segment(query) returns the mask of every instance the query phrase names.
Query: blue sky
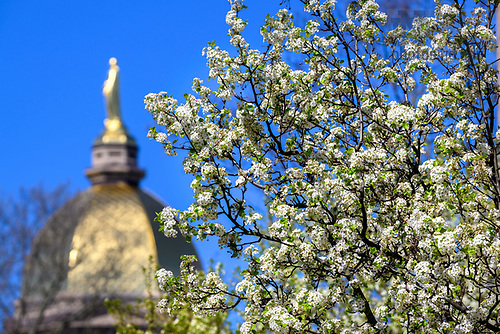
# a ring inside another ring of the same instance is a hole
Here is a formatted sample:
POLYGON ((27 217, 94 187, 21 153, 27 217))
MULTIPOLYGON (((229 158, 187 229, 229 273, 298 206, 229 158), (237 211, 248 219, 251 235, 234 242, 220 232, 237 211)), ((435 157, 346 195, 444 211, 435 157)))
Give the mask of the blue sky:
MULTIPOLYGON (((107 76, 109 57, 117 57, 120 68, 122 117, 131 134, 136 138, 139 146, 139 165, 147 170, 147 175, 142 184, 172 206, 181 209, 187 208, 192 201, 191 179, 184 175, 181 158, 170 158, 163 153, 160 145, 146 138, 147 130, 155 124, 144 108, 143 97, 150 92, 168 91, 181 101, 184 93, 190 92, 193 77, 206 78, 208 72, 202 50, 212 39, 223 48, 228 48, 227 26, 224 19, 230 4, 224 0, 158 1, 106 0, 68 1, 0 0, 0 144, 2 156, 0 160, 0 197, 16 193, 20 186, 28 187, 43 183, 48 189, 69 180, 73 190, 83 190, 90 186, 82 171, 90 166, 91 143, 103 128, 103 120, 106 116, 102 91, 103 83, 107 76)), ((249 0, 245 3, 249 8, 243 16, 249 20, 248 38, 255 48, 263 44, 258 29, 267 13, 275 13, 279 8, 279 0, 249 0)), ((202 253, 206 264, 209 256, 220 260, 225 257, 215 250, 202 253)))
MULTIPOLYGON (((122 116, 127 127, 139 144, 139 165, 148 172, 141 184, 177 209, 186 209, 192 201, 191 178, 184 174, 181 157, 167 157, 159 144, 149 140, 146 136, 148 129, 156 124, 144 108, 143 97, 150 92, 167 91, 182 101, 184 93, 191 93, 192 79, 196 76, 206 80, 208 72, 202 50, 210 40, 225 49, 230 49, 225 18, 230 4, 225 0, 201 0, 179 1, 153 0, 89 0, 83 1, 43 0, 0 0, 0 152, 2 156, 0 160, 0 197, 16 194, 20 186, 29 187, 42 183, 49 189, 69 180, 73 191, 86 189, 89 185, 83 170, 90 167, 90 154, 92 141, 102 130, 106 114, 102 92, 103 83, 107 76, 109 57, 117 57, 120 68, 120 79, 122 116)), ((275 14, 282 6, 278 4, 283 0, 246 0, 247 9, 241 15, 249 22, 244 35, 255 49, 263 45, 259 30, 267 13, 275 14)), ((205 265, 211 257, 224 262, 227 257, 215 247, 204 247, 202 258, 205 265)), ((292 1, 292 11, 299 8, 296 1, 292 1)))

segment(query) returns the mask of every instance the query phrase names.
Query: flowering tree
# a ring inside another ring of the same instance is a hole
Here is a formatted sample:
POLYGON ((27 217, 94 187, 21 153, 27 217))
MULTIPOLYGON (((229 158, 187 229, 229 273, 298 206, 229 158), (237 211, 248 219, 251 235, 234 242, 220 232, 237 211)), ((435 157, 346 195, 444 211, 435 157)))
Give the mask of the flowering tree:
POLYGON ((303 27, 295 26, 292 14, 284 9, 267 18, 261 30, 265 45, 260 51, 249 46, 243 35, 246 22, 240 17, 245 7, 239 0, 233 0, 226 19, 234 52, 225 51, 212 44, 204 49, 210 71, 209 78, 218 82, 215 89, 204 86, 198 78, 192 83, 196 96, 186 95, 183 105, 165 92, 146 96, 146 107, 165 132, 153 129, 148 134, 163 145, 167 154, 174 155, 181 149, 187 152, 184 162, 185 172, 193 175, 194 202, 185 212, 166 207, 159 216, 166 236, 175 235, 177 226, 184 236, 202 240, 212 236, 247 264, 236 287, 229 286, 214 272, 200 280, 190 263, 195 259, 185 258, 179 278, 161 269, 156 276, 168 296, 158 306, 167 311, 188 306, 198 313, 210 314, 244 305, 241 333, 271 332, 348 333, 389 332, 476 333, 500 331, 500 267, 500 185, 495 111, 498 91, 495 65, 494 2, 457 0, 447 4, 436 1, 435 17, 415 18, 412 29, 383 30, 387 17, 372 0, 357 0, 347 6, 347 19, 342 21, 336 16, 334 0, 301 0, 310 19, 303 27), (272 222, 267 224, 249 202, 248 194, 256 189, 264 193, 272 222), (285 59, 304 62, 300 70, 292 67, 285 59))
MULTIPOLYGON (((207 318, 200 315, 193 315, 192 311, 188 308, 176 310, 175 314, 170 315, 162 312, 163 310, 156 307, 158 302, 161 298, 158 293, 154 278, 157 265, 156 265, 152 256, 150 260, 149 266, 143 268, 144 276, 147 289, 146 296, 139 298, 133 303, 128 303, 120 299, 111 300, 107 299, 105 303, 108 309, 108 313, 113 315, 116 320, 116 334, 147 334, 158 333, 181 334, 225 334, 230 332, 228 324, 226 320, 227 313, 220 313, 215 317, 207 318)), ((203 279, 203 273, 199 271, 200 279, 203 279)))

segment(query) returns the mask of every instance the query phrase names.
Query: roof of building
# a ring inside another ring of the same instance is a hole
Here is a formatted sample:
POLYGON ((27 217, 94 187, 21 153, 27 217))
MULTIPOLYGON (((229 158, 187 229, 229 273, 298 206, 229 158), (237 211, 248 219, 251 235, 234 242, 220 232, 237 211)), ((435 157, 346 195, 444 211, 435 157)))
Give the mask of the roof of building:
POLYGON ((53 216, 49 220, 33 244, 32 253, 27 262, 23 284, 23 297, 28 297, 49 294, 53 290, 63 292, 113 293, 142 292, 146 291, 147 283, 143 274, 143 268, 148 266, 149 257, 153 257, 153 262, 178 274, 181 254, 196 254, 195 248, 181 237, 167 239, 159 230, 159 223, 154 220, 156 213, 161 211, 164 206, 155 198, 142 189, 123 183, 116 183, 95 185, 75 197, 53 216))
POLYGON ((84 293, 88 294, 119 293, 138 293, 145 292, 149 283, 145 279, 143 269, 151 262, 179 274, 180 255, 197 255, 193 245, 185 241, 179 233, 177 238, 166 238, 159 230, 159 223, 154 220, 158 212, 165 207, 158 199, 139 188, 138 184, 146 173, 137 166, 137 144, 123 124, 119 108, 118 95, 118 67, 114 58, 110 62, 111 68, 103 91, 107 101, 108 117, 105 121, 105 129, 93 143, 91 168, 85 171, 92 184, 89 189, 77 195, 52 216, 34 241, 31 254, 26 262, 22 294, 24 298, 38 298, 42 296, 50 296, 56 293, 84 293))

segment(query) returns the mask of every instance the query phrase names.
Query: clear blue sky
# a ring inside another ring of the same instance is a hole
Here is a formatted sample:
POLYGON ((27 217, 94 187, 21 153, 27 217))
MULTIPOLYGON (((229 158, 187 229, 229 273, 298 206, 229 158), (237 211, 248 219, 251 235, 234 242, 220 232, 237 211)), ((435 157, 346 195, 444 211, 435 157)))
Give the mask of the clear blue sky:
MULTIPOLYGON (((42 183, 49 188, 69 180, 73 190, 83 190, 90 186, 82 171, 89 167, 91 143, 103 128, 105 113, 102 86, 107 76, 109 57, 117 57, 120 68, 122 117, 131 134, 136 138, 139 146, 139 165, 147 170, 147 175, 142 184, 172 206, 181 209, 187 208, 192 200, 191 179, 184 174, 180 159, 165 156, 160 145, 146 138, 147 130, 155 124, 144 108, 143 97, 150 92, 168 91, 181 101, 184 93, 190 92, 193 77, 206 78, 208 72, 202 50, 212 39, 223 48, 228 48, 227 28, 225 16, 230 4, 226 0, 156 1, 108 0, 64 1, 0 0, 0 174, 0 197, 16 193, 20 186, 29 187, 42 183)), ((249 0, 245 2, 249 8, 243 16, 249 20, 248 37, 254 47, 259 47, 262 43, 258 28, 267 13, 276 13, 280 0, 249 0)), ((220 261, 224 256, 215 251, 202 253, 206 264, 208 257, 215 256, 220 261)))

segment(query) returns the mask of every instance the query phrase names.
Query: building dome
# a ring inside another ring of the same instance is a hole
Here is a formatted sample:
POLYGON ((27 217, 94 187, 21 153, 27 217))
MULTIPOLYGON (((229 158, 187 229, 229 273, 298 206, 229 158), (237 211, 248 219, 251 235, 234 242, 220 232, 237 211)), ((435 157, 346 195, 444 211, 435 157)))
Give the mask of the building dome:
POLYGON ((14 320, 21 324, 21 329, 17 328, 15 332, 29 332, 29 327, 36 326, 36 333, 114 333, 114 323, 103 306, 104 298, 120 298, 127 302, 145 294, 149 285, 142 269, 152 263, 178 274, 181 255, 197 255, 193 245, 185 241, 179 233, 177 238, 166 238, 159 230, 159 223, 154 219, 164 206, 157 198, 139 187, 139 183, 146 173, 137 166, 137 144, 122 122, 118 101, 118 67, 115 59, 111 59, 109 75, 103 91, 106 98, 108 113, 104 130, 93 143, 91 168, 84 171, 92 184, 90 188, 74 197, 50 218, 33 243, 31 254, 26 261, 22 289, 22 296, 17 305, 14 320))
POLYGON ((154 197, 141 189, 123 182, 94 185, 71 200, 50 219, 33 244, 32 252, 27 262, 23 284, 23 299, 47 295, 54 287, 60 292, 93 293, 138 293, 145 292, 147 287, 142 269, 148 265, 150 257, 163 268, 167 268, 175 273, 179 273, 180 256, 184 254, 196 254, 193 246, 181 238, 166 238, 159 230, 159 225, 154 219, 164 206, 154 197))

